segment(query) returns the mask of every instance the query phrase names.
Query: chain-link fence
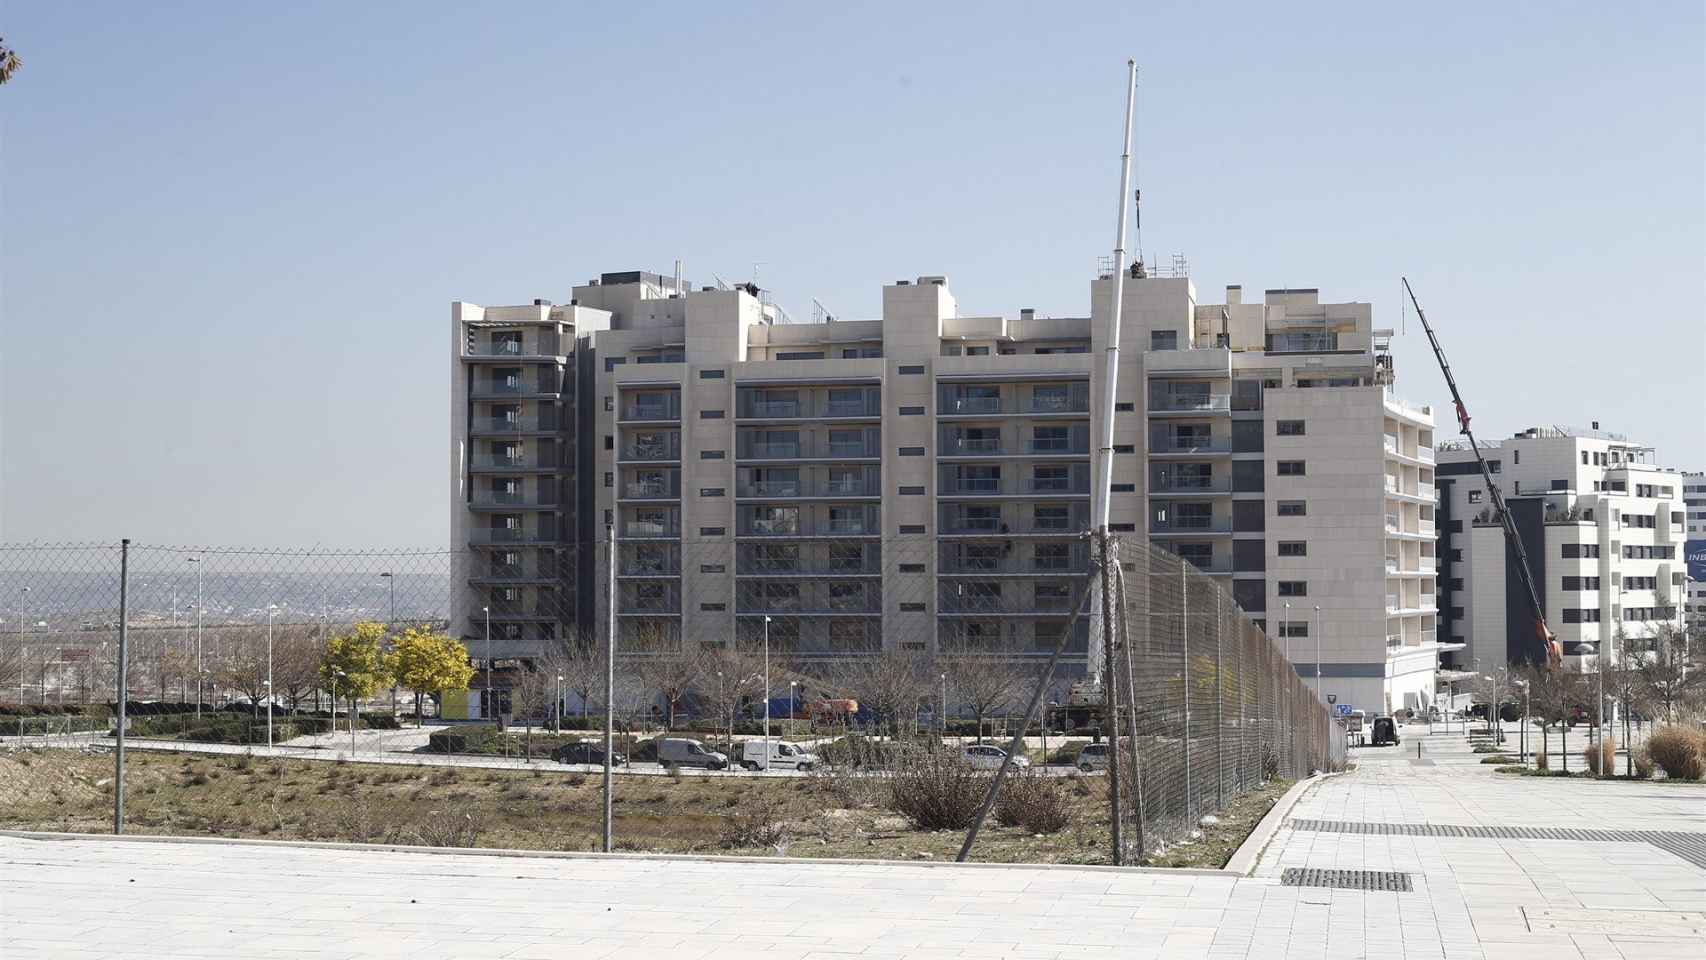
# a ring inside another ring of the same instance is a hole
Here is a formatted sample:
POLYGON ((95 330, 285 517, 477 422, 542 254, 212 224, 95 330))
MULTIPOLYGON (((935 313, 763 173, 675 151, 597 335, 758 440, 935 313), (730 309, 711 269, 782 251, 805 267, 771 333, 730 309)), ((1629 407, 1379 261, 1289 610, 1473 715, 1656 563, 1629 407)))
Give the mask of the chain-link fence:
MULTIPOLYGON (((621 730, 675 729, 734 738, 769 716, 826 736, 855 729, 887 736, 1026 731, 1042 740, 1036 759, 1073 762, 1068 749, 1107 732, 1109 692, 1126 705, 1117 716, 1127 844, 1161 845, 1193 830, 1199 817, 1262 783, 1343 765, 1345 740, 1326 707, 1218 581, 1173 554, 1135 538, 1116 542, 1108 577, 1116 640, 1112 668, 1092 682, 1101 665, 1101 571, 1091 538, 1066 534, 795 538, 784 528, 755 527, 748 537, 675 538, 641 527, 618 539, 614 579, 609 542, 572 546, 498 542, 450 550, 252 550, 129 545, 128 688, 132 734, 239 744, 268 743, 259 708, 271 695, 273 743, 338 747, 351 726, 390 729, 415 706, 410 690, 382 689, 353 719, 336 708, 321 665, 327 641, 364 622, 382 624, 387 638, 414 626, 462 639, 476 672, 466 692, 424 697, 425 714, 439 722, 492 719, 600 730, 606 699, 604 653, 615 607, 616 685, 610 697, 621 730), (1024 713, 1040 680, 1045 685, 1034 715, 1024 713), (1044 666, 1059 646, 1063 657, 1044 679, 1044 666)), ((120 546, 116 544, 0 544, 0 717, 83 717, 42 724, 44 733, 103 726, 117 681, 120 546)), ((430 750, 425 735, 395 738, 383 749, 430 750)), ((502 741, 486 749, 501 756, 514 748, 502 741)))

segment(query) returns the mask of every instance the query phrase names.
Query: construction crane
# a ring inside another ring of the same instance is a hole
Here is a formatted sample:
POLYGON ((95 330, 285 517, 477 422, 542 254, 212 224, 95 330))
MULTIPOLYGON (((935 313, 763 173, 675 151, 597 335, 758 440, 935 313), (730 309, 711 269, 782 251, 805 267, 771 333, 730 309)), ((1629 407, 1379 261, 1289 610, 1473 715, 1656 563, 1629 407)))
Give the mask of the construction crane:
POLYGON ((1403 277, 1403 285, 1423 327, 1452 396, 1460 429, 1477 461, 1496 515, 1502 526, 1507 543, 1514 552, 1520 577, 1526 590, 1544 663, 1551 668, 1560 667, 1562 660, 1562 650, 1556 636, 1546 625, 1544 606, 1530 570, 1526 551, 1487 461, 1482 454, 1470 427, 1470 419, 1452 371, 1437 338, 1407 280, 1403 277))

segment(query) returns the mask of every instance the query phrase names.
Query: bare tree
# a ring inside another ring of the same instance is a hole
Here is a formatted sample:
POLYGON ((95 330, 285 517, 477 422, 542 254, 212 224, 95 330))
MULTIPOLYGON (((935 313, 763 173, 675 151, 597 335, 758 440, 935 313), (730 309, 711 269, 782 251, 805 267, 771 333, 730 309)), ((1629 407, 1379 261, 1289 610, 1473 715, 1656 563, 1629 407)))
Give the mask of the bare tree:
MULTIPOLYGON (((985 719, 1000 711, 1010 710, 1018 694, 1026 688, 1027 673, 1021 672, 1016 662, 1003 655, 957 653, 942 657, 939 663, 939 678, 947 690, 942 699, 956 701, 971 709, 977 722, 977 742, 981 744, 985 719)), ((946 706, 944 702, 943 730, 946 730, 946 706)))
POLYGON ((216 674, 217 681, 226 688, 237 690, 249 700, 252 715, 258 712, 259 701, 267 694, 268 660, 265 637, 249 635, 234 638, 226 645, 221 663, 216 674))
POLYGON ((1483 673, 1477 675, 1472 682, 1472 698, 1488 707, 1487 728, 1489 733, 1494 734, 1495 742, 1503 742, 1503 732, 1499 729, 1500 717, 1499 712, 1503 704, 1510 694, 1512 687, 1512 674, 1509 666, 1499 665, 1483 673))
POLYGON ((323 640, 316 626, 303 624, 293 624, 277 628, 274 636, 273 667, 274 690, 289 703, 291 710, 297 710, 303 700, 316 690, 320 684, 319 666, 324 653, 323 640))
POLYGON ((1667 722, 1675 723, 1679 712, 1686 711, 1700 704, 1706 697, 1706 665, 1690 655, 1688 632, 1672 623, 1658 624, 1653 635, 1654 648, 1650 657, 1644 656, 1634 665, 1635 679, 1641 702, 1653 712, 1664 716, 1667 722))
POLYGON ((731 751, 735 718, 744 704, 763 695, 764 663, 761 653, 742 649, 732 644, 708 649, 703 654, 703 671, 699 684, 704 700, 727 731, 725 742, 731 751))
POLYGON ((674 729, 677 709, 695 687, 703 675, 704 661, 698 651, 653 655, 641 655, 630 659, 633 671, 642 682, 661 697, 664 703, 666 729, 674 729))
POLYGON ((904 720, 915 718, 917 709, 930 695, 935 677, 929 670, 929 663, 923 654, 897 650, 886 650, 877 654, 848 659, 834 664, 826 672, 822 685, 844 696, 854 699, 874 714, 878 723, 886 726, 892 735, 899 735, 904 720))
POLYGON ((1631 639, 1626 634, 1623 626, 1620 622, 1616 630, 1611 662, 1607 664, 1604 680, 1605 694, 1618 706, 1622 719, 1622 739, 1626 749, 1626 775, 1633 776, 1634 751, 1631 732, 1633 712, 1639 708, 1642 689, 1637 665, 1644 659, 1643 651, 1638 648, 1646 645, 1644 641, 1631 639))
POLYGON ((18 689, 25 674, 26 653, 21 632, 16 639, 8 639, 0 644, 0 698, 18 689))
POLYGON ((1544 666, 1528 666, 1523 668, 1524 679, 1529 683, 1530 706, 1534 717, 1540 721, 1543 752, 1548 729, 1556 724, 1563 734, 1561 757, 1562 769, 1568 772, 1568 733, 1570 724, 1582 702, 1582 674, 1560 668, 1550 669, 1544 666))
POLYGON ((523 719, 525 725, 524 754, 527 761, 531 762, 531 733, 536 720, 540 718, 552 700, 556 687, 554 674, 548 674, 542 669, 524 667, 513 677, 510 689, 512 710, 523 719))
POLYGON ((606 679, 606 658, 603 638, 593 636, 593 631, 583 630, 576 640, 565 648, 554 652, 550 658, 557 675, 564 676, 564 690, 576 695, 581 705, 581 715, 584 721, 595 702, 602 698, 606 679))

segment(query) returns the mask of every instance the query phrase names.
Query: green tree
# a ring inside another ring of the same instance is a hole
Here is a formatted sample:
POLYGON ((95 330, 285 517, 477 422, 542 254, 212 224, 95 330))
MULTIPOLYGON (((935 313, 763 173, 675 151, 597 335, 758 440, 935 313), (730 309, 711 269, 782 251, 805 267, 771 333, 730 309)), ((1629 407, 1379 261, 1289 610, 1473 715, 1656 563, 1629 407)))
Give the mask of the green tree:
POLYGON ((445 691, 466 690, 476 672, 470 661, 465 645, 449 636, 419 627, 410 627, 394 639, 392 652, 385 658, 385 665, 392 683, 414 691, 417 726, 422 723, 422 693, 431 693, 441 702, 445 691))
POLYGON ((384 624, 370 621, 356 623, 350 632, 329 637, 320 664, 320 678, 330 689, 345 692, 351 704, 351 725, 356 723, 358 700, 372 696, 386 684, 390 675, 386 668, 382 646, 387 632, 384 624))
POLYGON ((8 82, 21 66, 22 60, 17 54, 4 44, 3 38, 0 38, 0 84, 8 82))

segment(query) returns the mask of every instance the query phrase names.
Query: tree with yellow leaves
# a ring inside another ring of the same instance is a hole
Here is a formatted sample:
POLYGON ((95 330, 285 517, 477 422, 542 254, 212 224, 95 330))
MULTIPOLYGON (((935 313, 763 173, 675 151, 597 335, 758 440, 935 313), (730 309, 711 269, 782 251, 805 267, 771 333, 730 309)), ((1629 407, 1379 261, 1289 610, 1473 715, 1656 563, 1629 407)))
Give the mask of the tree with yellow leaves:
POLYGON ((422 693, 430 693, 441 702, 445 691, 466 690, 476 671, 470 663, 465 645, 449 636, 418 627, 410 627, 394 639, 392 650, 384 660, 392 682, 414 691, 417 726, 422 723, 422 693))
MULTIPOLYGON (((372 696, 388 682, 391 673, 387 672, 383 644, 386 634, 386 626, 380 622, 357 622, 349 632, 328 637, 319 670, 321 679, 333 691, 344 693, 351 703, 351 725, 355 727, 359 699, 372 696)), ((336 706, 334 694, 333 713, 335 719, 336 706)))

